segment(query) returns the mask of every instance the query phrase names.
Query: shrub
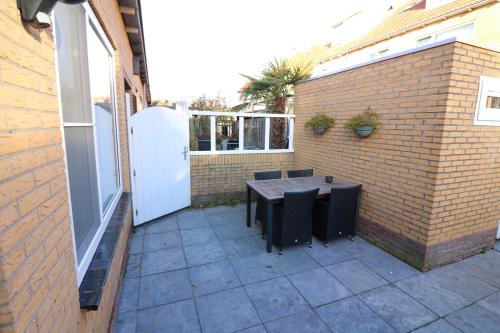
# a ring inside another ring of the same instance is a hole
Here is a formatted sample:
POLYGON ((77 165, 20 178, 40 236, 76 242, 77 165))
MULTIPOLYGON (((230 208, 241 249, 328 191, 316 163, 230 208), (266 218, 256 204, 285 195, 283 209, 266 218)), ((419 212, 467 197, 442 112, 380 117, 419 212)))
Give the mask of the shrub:
POLYGON ((305 126, 310 128, 321 127, 327 129, 333 127, 335 124, 335 119, 331 117, 329 117, 323 114, 321 114, 312 118, 305 123, 305 126))
POLYGON ((378 120, 378 116, 375 112, 370 110, 367 110, 362 113, 358 115, 354 116, 349 119, 345 125, 346 128, 350 129, 355 130, 360 127, 365 126, 370 126, 374 128, 376 128, 380 125, 380 121, 378 120))

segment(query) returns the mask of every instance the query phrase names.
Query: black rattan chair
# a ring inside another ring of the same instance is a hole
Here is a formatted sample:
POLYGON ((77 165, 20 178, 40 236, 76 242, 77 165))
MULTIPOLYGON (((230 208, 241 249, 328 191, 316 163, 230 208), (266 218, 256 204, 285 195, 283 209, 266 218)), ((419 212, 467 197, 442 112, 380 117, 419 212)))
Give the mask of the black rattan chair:
POLYGON ((288 178, 307 177, 312 177, 313 175, 313 169, 308 169, 304 170, 291 170, 287 171, 288 178))
MULTIPOLYGON (((255 222, 260 221, 262 225, 262 235, 264 235, 266 230, 265 226, 266 226, 265 222, 267 215, 266 202, 259 197, 257 197, 256 210, 255 218, 255 222)), ((264 180, 277 179, 281 179, 281 171, 277 171, 255 172, 254 174, 255 180, 264 180)))
POLYGON ((325 199, 317 200, 314 210, 313 234, 323 242, 325 246, 328 246, 328 240, 335 238, 340 238, 348 236, 353 237, 356 235, 356 229, 359 212, 359 206, 360 202, 359 198, 362 185, 357 185, 352 187, 340 188, 335 188, 331 190, 331 194, 329 199, 325 199))
POLYGON ((273 244, 279 248, 280 255, 284 246, 296 245, 308 242, 310 247, 312 243, 312 230, 313 210, 319 189, 313 189, 313 190, 297 192, 284 192, 284 198, 283 205, 275 205, 273 225, 273 244))

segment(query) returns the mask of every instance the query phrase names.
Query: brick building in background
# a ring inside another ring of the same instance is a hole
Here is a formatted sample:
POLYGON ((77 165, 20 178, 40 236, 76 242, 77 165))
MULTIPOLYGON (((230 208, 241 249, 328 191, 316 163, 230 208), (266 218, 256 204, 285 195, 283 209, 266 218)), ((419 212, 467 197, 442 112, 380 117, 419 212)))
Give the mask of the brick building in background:
POLYGON ((120 284, 131 224, 130 185, 127 132, 127 114, 145 106, 150 99, 139 0, 102 0, 71 6, 58 3, 55 8, 51 27, 39 30, 23 23, 15 0, 0 1, 0 19, 3 27, 0 38, 0 332, 105 332, 110 325, 120 284))

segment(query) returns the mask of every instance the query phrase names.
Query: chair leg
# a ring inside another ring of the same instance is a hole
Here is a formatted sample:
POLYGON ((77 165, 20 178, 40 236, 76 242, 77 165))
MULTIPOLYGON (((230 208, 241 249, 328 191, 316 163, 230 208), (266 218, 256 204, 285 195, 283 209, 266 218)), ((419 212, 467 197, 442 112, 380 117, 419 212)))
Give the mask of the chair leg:
POLYGON ((354 236, 353 235, 349 235, 348 237, 350 241, 354 241, 354 236))
POLYGON ((282 255, 282 248, 280 245, 279 249, 279 253, 277 254, 282 255))
POLYGON ((325 246, 323 247, 328 247, 328 241, 325 241, 323 245, 325 246))
POLYGON ((311 248, 312 248, 312 241, 309 241, 308 243, 308 247, 311 248))

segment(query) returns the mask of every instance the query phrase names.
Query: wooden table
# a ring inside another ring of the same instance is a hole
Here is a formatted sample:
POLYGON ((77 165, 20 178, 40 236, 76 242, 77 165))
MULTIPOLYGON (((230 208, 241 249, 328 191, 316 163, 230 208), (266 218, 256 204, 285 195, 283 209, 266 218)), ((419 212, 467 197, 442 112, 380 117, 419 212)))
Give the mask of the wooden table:
POLYGON ((325 183, 325 177, 314 176, 312 177, 305 177, 265 180, 255 180, 246 182, 247 188, 247 227, 251 227, 251 192, 253 191, 266 202, 267 208, 267 221, 266 225, 267 229, 267 252, 272 252, 272 233, 273 211, 273 205, 280 202, 284 199, 284 193, 289 192, 304 191, 319 188, 318 198, 326 197, 330 196, 332 188, 337 188, 350 187, 357 184, 335 178, 332 183, 325 183))

